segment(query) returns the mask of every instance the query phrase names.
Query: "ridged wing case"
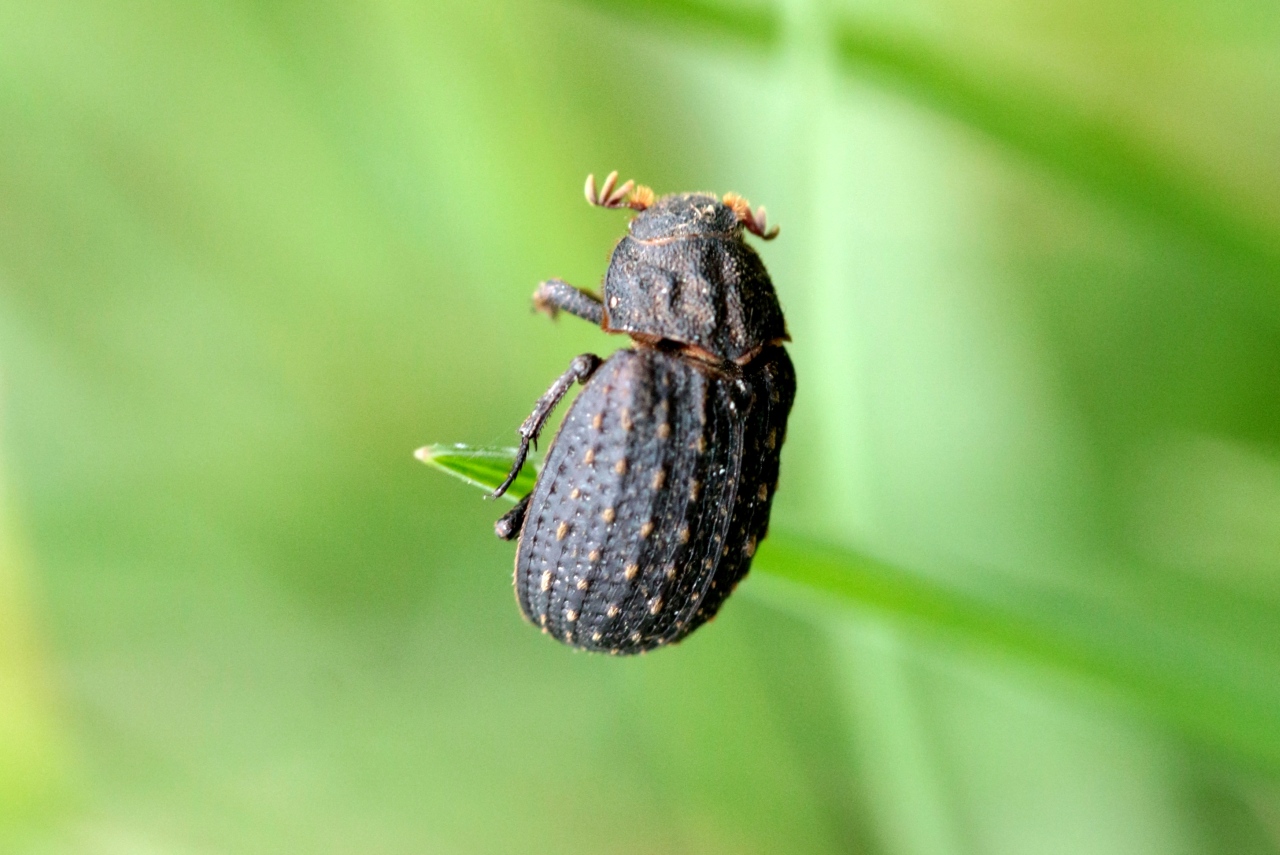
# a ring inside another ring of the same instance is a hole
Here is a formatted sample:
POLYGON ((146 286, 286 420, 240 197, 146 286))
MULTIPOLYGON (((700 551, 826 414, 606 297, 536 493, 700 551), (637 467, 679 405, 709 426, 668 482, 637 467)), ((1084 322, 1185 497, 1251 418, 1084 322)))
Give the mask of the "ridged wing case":
POLYGON ((570 409, 551 447, 529 503, 516 556, 515 588, 522 612, 536 625, 574 647, 630 655, 679 640, 710 618, 748 569, 757 544, 765 535, 777 480, 779 455, 796 386, 792 365, 782 347, 768 347, 743 370, 725 371, 682 355, 647 348, 618 351, 597 370, 570 409))

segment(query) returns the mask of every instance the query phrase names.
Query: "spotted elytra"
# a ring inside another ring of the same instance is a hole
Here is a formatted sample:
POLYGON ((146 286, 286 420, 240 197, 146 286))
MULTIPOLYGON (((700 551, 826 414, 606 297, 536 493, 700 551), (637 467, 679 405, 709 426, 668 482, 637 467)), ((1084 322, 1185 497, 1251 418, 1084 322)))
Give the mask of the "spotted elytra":
POLYGON ((493 495, 501 496, 514 480, 551 411, 576 381, 584 385, 550 447, 533 491, 494 524, 499 537, 518 540, 514 581, 520 607, 529 620, 562 643, 592 651, 632 655, 678 641, 710 619, 748 570, 758 543, 765 537, 778 475, 779 455, 795 390, 794 370, 782 343, 789 339, 774 289, 762 262, 744 239, 743 231, 771 240, 763 207, 755 211, 738 195, 674 194, 655 199, 652 190, 629 181, 618 187, 616 171, 599 188, 590 176, 585 187, 588 202, 606 208, 629 207, 639 212, 614 250, 605 278, 602 298, 555 279, 542 283, 533 296, 535 306, 553 316, 562 310, 632 339, 632 345, 603 360, 592 354, 579 355, 545 393, 520 428, 520 446, 509 476, 493 495))

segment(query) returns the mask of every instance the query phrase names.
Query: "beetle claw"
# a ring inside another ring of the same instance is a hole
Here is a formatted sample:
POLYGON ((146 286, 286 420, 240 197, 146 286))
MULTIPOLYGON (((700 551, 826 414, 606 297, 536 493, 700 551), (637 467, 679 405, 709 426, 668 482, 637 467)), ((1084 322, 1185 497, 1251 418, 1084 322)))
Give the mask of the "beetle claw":
POLYGON ((588 202, 595 206, 610 208, 630 207, 635 210, 643 210, 653 203, 654 194, 651 189, 642 185, 637 186, 633 180, 628 180, 621 185, 617 185, 618 173, 615 169, 606 177, 603 184, 597 189, 594 174, 588 175, 584 188, 584 194, 588 202))
POLYGON ((723 203, 733 210, 740 223, 749 231, 765 240, 771 240, 776 237, 780 230, 778 226, 768 227, 766 209, 762 205, 753 212, 749 202, 739 194, 730 192, 723 197, 723 203))

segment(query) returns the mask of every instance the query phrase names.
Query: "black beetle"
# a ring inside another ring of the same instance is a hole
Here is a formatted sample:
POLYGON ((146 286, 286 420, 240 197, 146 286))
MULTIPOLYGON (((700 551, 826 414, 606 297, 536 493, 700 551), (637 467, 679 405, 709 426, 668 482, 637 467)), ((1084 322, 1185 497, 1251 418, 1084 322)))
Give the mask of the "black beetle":
POLYGON ((786 423, 795 393, 794 370, 782 343, 789 338, 773 286, 759 257, 743 238, 744 229, 768 240, 778 233, 738 195, 674 194, 655 199, 649 188, 617 184, 615 171, 598 190, 591 176, 585 190, 591 204, 639 211, 611 256, 601 299, 557 279, 543 283, 534 294, 534 305, 554 316, 560 309, 631 338, 635 347, 618 351, 604 361, 592 354, 579 355, 539 401, 521 427, 518 454, 508 478, 493 494, 499 497, 513 481, 551 411, 576 381, 585 385, 551 445, 533 491, 494 525, 501 539, 519 538, 513 584, 526 618, 566 644, 593 651, 631 655, 680 640, 710 618, 748 570, 757 545, 766 535, 786 423))

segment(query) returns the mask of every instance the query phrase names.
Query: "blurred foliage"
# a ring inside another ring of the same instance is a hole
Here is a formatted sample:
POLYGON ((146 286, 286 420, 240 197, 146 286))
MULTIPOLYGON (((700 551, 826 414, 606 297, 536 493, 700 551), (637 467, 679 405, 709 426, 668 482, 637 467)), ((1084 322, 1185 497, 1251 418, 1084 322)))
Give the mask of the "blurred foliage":
POLYGON ((0 847, 19 853, 495 852, 1256 853, 1280 850, 1280 298, 1279 9, 1274 3, 804 0, 479 0, 199 4, 153 0, 0 2, 0 358, 9 512, 0 526, 0 847), (763 251, 787 310, 800 386, 769 543, 723 616, 676 649, 626 662, 570 653, 521 623, 509 591, 511 548, 490 535, 499 507, 410 459, 425 440, 507 445, 535 399, 575 354, 622 346, 586 325, 531 316, 528 294, 546 276, 594 286, 626 215, 589 209, 579 197, 583 175, 616 168, 663 191, 730 188, 767 207, 784 234, 763 251))
POLYGON ((7 496, 0 482, 0 848, 16 840, 28 824, 39 821, 63 796, 64 757, 57 743, 57 726, 44 677, 44 660, 31 625, 29 593, 20 570, 21 552, 8 517, 7 496))

